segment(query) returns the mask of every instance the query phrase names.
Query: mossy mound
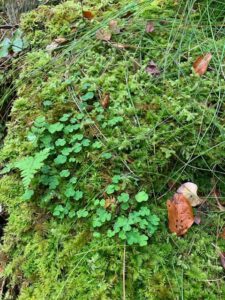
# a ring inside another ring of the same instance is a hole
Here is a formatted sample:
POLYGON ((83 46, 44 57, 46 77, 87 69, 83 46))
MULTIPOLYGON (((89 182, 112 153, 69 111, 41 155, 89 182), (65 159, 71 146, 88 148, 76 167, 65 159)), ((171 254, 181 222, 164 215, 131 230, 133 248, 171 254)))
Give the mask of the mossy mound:
POLYGON ((14 64, 22 66, 16 85, 18 96, 13 105, 5 143, 0 155, 2 164, 14 166, 0 179, 0 190, 1 200, 7 208, 9 215, 2 246, 3 266, 7 289, 3 299, 123 299, 124 251, 126 256, 125 269, 126 299, 223 299, 225 295, 223 282, 224 272, 218 260, 218 253, 225 245, 224 241, 218 238, 224 223, 224 215, 217 209, 214 199, 208 197, 201 225, 192 227, 184 238, 179 238, 169 233, 167 227, 166 199, 176 190, 171 185, 177 186, 185 181, 192 181, 198 184, 201 196, 208 196, 216 180, 218 189, 224 192, 225 140, 223 91, 225 86, 222 63, 224 59, 223 13, 225 9, 221 4, 220 13, 215 14, 219 6, 212 1, 186 4, 168 0, 151 2, 107 1, 86 1, 82 10, 92 12, 95 16, 90 20, 83 17, 80 4, 68 1, 54 7, 43 6, 24 16, 21 26, 32 49, 14 64), (196 58, 209 51, 214 55, 208 71, 202 78, 194 74, 192 66, 196 58), (66 43, 49 52, 45 49, 55 38, 66 37, 66 43), (161 72, 157 77, 145 70, 151 60, 161 72), (109 41, 95 38, 99 31, 113 35, 109 41), (154 31, 147 34, 145 27, 148 20, 154 23, 154 31), (114 31, 109 25, 109 20, 116 20, 118 29, 114 31))

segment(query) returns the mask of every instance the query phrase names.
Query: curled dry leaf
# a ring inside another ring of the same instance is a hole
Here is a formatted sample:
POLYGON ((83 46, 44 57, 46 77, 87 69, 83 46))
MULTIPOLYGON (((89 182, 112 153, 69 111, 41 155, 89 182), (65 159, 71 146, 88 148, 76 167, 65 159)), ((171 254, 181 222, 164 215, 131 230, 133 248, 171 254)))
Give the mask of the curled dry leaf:
POLYGON ((153 32, 155 28, 154 27, 154 23, 152 22, 147 22, 146 27, 146 32, 148 33, 152 33, 153 32))
POLYGON ((88 19, 89 20, 93 19, 94 18, 94 14, 90 11, 83 11, 82 13, 84 18, 88 19))
POLYGON ((220 255, 221 264, 225 270, 225 252, 221 252, 220 255))
POLYGON ((173 198, 172 200, 168 200, 167 203, 168 214, 169 224, 169 228, 171 232, 175 233, 179 236, 181 236, 185 234, 192 225, 194 223, 194 219, 193 210, 188 200, 181 194, 176 193, 173 198))
POLYGON ((178 188, 177 193, 183 194, 188 201, 190 202, 191 206, 195 207, 196 206, 200 205, 203 201, 203 200, 199 198, 197 194, 198 186, 195 184, 191 182, 187 182, 183 184, 178 188))
POLYGON ((110 101, 110 95, 108 94, 104 94, 102 100, 101 98, 101 103, 102 107, 106 109, 107 108, 108 108, 110 101))
POLYGON ((111 39, 111 34, 110 32, 103 29, 101 29, 97 31, 96 34, 96 38, 99 40, 106 41, 110 41, 111 39))
POLYGON ((160 71, 156 64, 156 63, 153 62, 155 61, 150 61, 147 66, 146 69, 146 71, 150 74, 154 76, 156 76, 160 75, 160 71))
POLYGON ((119 29, 118 22, 115 20, 111 20, 109 23, 109 28, 111 32, 115 34, 119 34, 120 32, 120 27, 119 29))
POLYGON ((208 66, 212 58, 212 54, 210 53, 208 53, 204 55, 197 58, 193 65, 193 66, 195 73, 199 75, 200 76, 205 74, 208 68, 208 66))

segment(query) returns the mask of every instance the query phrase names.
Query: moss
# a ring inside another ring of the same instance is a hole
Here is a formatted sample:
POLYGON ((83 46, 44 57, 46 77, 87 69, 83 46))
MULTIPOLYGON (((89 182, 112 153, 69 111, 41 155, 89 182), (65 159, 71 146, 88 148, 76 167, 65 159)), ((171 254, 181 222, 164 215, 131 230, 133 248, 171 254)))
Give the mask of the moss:
MULTIPOLYGON (((63 181, 54 198, 45 203, 46 187, 39 183, 40 173, 37 173, 31 185, 34 190, 34 197, 27 202, 22 199, 24 189, 18 172, 14 170, 0 179, 0 196, 9 213, 2 250, 7 257, 7 264, 4 271, 8 290, 5 299, 15 298, 12 290, 19 286, 18 299, 122 299, 122 276, 124 243, 120 240, 107 237, 103 227, 99 238, 93 238, 93 230, 90 225, 94 217, 94 201, 112 180, 113 175, 123 175, 125 189, 132 195, 142 189, 146 190, 151 198, 147 206, 160 217, 161 222, 157 233, 149 239, 148 247, 126 247, 126 285, 127 299, 218 299, 223 299, 225 292, 222 282, 223 270, 218 260, 218 249, 224 249, 224 241, 218 239, 218 232, 224 225, 223 216, 215 212, 215 201, 210 198, 200 226, 193 226, 184 238, 179 238, 169 233, 167 227, 166 199, 173 193, 168 191, 171 181, 181 183, 190 179, 199 185, 201 195, 207 195, 212 187, 212 178, 216 177, 223 196, 224 190, 223 176, 224 162, 224 106, 221 92, 224 88, 224 81, 219 71, 220 63, 223 59, 223 40, 219 32, 202 32, 203 25, 208 28, 210 21, 201 5, 178 5, 171 1, 154 1, 150 4, 139 4, 128 1, 96 1, 95 5, 90 1, 85 4, 85 9, 94 11, 96 17, 91 21, 83 19, 78 2, 67 1, 55 7, 42 6, 24 16, 21 25, 32 47, 30 52, 14 63, 23 65, 16 83, 18 96, 13 105, 5 143, 0 155, 2 163, 12 162, 40 150, 40 144, 28 139, 28 135, 37 117, 42 116, 51 124, 58 121, 63 114, 68 112, 76 116, 81 109, 84 113, 83 132, 92 142, 102 141, 102 149, 91 148, 77 156, 77 162, 67 165, 79 179, 78 187, 85 193, 81 205, 89 210, 90 216, 83 220, 54 218, 52 214, 56 205, 66 205, 64 189, 67 180, 63 181), (102 26, 107 28, 109 19, 117 19, 122 29, 120 35, 112 35, 112 42, 107 43, 95 39, 95 33, 102 26), (191 69, 194 60, 201 54, 209 51, 214 52, 210 70, 202 77, 195 76, 191 69), (65 36, 69 43, 50 54, 43 49, 57 36, 65 36), (152 59, 162 71, 160 77, 153 77, 146 72, 146 66, 152 59), (143 31, 148 19, 155 19, 155 31, 150 35, 143 31), (105 110, 99 104, 106 93, 110 95, 110 106, 105 110), (93 93, 93 97, 82 102, 82 97, 88 93, 93 93), (116 43, 130 45, 124 49, 115 48, 116 43), (102 153, 112 153, 109 159, 102 158, 102 153), (216 53, 222 56, 218 61, 216 53), (198 16, 203 10, 202 19, 198 16)), ((45 165, 52 167, 53 162, 50 156, 45 165)))

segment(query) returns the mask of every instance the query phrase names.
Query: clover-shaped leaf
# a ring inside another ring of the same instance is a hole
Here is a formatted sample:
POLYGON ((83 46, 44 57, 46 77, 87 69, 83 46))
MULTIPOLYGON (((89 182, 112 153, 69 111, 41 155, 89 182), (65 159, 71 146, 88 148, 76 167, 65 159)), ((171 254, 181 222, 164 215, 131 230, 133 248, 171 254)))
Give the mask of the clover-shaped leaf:
POLYGON ((137 202, 144 202, 148 200, 148 194, 146 192, 142 191, 140 192, 137 194, 136 194, 135 198, 137 202))

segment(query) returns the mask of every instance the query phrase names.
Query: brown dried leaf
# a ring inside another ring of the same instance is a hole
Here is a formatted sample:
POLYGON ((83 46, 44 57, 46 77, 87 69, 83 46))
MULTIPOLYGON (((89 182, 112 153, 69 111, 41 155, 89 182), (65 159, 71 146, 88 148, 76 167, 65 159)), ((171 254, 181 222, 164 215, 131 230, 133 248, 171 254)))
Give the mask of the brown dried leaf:
POLYGON ((114 197, 110 197, 106 199, 105 200, 105 204, 104 208, 106 209, 111 207, 111 206, 116 204, 116 199, 114 197))
POLYGON ((187 182, 183 184, 178 188, 177 193, 182 194, 184 195, 186 199, 188 199, 191 204, 191 206, 195 207, 196 206, 200 205, 203 201, 203 200, 199 198, 197 194, 198 186, 195 184, 191 182, 187 182))
POLYGON ((111 39, 111 34, 110 32, 103 29, 101 29, 97 31, 96 34, 96 38, 99 40, 106 41, 110 41, 111 39))
POLYGON ((176 193, 173 198, 172 200, 168 200, 167 203, 168 214, 169 224, 169 228, 171 232, 175 233, 179 236, 181 236, 185 234, 192 225, 194 223, 194 219, 193 210, 189 202, 182 194, 178 194, 176 193))
POLYGON ((146 27, 146 32, 148 33, 152 33, 153 32, 155 28, 154 27, 154 23, 152 22, 147 22, 146 27))
POLYGON ((221 238, 225 239, 225 227, 220 235, 221 238))
POLYGON ((153 62, 155 61, 150 61, 147 66, 146 69, 146 71, 150 74, 154 76, 156 76, 160 75, 160 71, 156 64, 156 63, 153 62))
POLYGON ((67 42, 67 39, 63 37, 59 37, 55 39, 54 42, 55 42, 59 45, 64 44, 67 42))
POLYGON ((104 94, 102 100, 101 98, 101 103, 102 107, 106 109, 107 108, 108 108, 110 101, 110 94, 104 94))
POLYGON ((109 29, 110 29, 112 33, 117 34, 121 33, 120 32, 120 29, 118 25, 118 22, 115 20, 111 20, 109 23, 109 29))
POLYGON ((89 20, 93 19, 94 18, 94 14, 90 11, 83 11, 82 13, 84 18, 88 19, 89 20))
POLYGON ((208 68, 208 66, 212 58, 212 54, 210 53, 208 53, 204 55, 197 58, 193 65, 194 70, 196 74, 198 74, 200 76, 204 75, 206 72, 208 68))
POLYGON ((225 252, 221 252, 220 255, 221 264, 225 270, 225 252))

